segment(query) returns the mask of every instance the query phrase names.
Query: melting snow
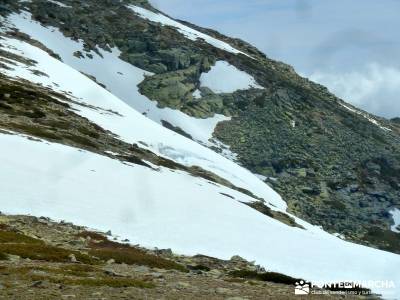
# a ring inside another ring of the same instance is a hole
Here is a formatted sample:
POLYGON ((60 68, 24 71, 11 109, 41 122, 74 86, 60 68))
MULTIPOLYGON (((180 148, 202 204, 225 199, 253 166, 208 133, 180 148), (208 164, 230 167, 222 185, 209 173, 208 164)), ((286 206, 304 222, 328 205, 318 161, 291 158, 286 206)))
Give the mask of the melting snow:
POLYGON ((58 1, 52 0, 47 0, 47 1, 57 5, 64 8, 71 8, 71 6, 66 5, 58 1))
POLYGON ((267 178, 268 180, 268 177, 260 174, 255 174, 260 180, 265 181, 267 178))
POLYGON ((199 91, 198 89, 193 92, 193 97, 196 99, 200 99, 202 97, 201 94, 200 89, 199 91))
POLYGON ((287 205, 278 194, 250 172, 211 150, 163 127, 147 118, 79 72, 65 64, 51 57, 47 53, 40 49, 23 42, 12 39, 4 38, 0 46, 4 49, 37 61, 36 69, 49 75, 49 77, 35 75, 25 66, 12 67, 16 70, 6 70, 5 73, 13 77, 19 77, 51 87, 55 90, 62 91, 71 91, 73 96, 83 103, 99 108, 101 110, 75 104, 71 104, 76 112, 102 127, 116 134, 123 140, 129 143, 144 141, 153 152, 175 159, 180 156, 179 162, 189 166, 196 165, 214 173, 229 181, 235 185, 252 191, 256 195, 275 205, 275 209, 286 210, 287 205), (120 113, 119 115, 104 113, 105 109, 120 113), (165 149, 173 149, 173 151, 165 151, 165 149))
POLYGON ((215 147, 221 151, 219 153, 223 156, 229 159, 229 160, 237 162, 238 156, 237 154, 231 151, 230 146, 225 144, 218 140, 214 138, 210 140, 210 141, 214 147, 215 147))
POLYGON ((377 121, 373 118, 367 113, 363 112, 360 111, 350 107, 342 103, 339 103, 348 110, 352 112, 362 116, 375 125, 386 131, 392 131, 391 129, 383 126, 377 121))
POLYGON ((398 228, 400 225, 400 211, 399 209, 395 209, 391 211, 390 212, 390 213, 392 216, 393 217, 394 225, 391 226, 391 229, 393 232, 400 233, 400 230, 398 228))
POLYGON ((140 7, 132 5, 127 6, 141 17, 150 21, 160 23, 165 26, 171 26, 175 28, 183 35, 187 38, 194 41, 201 39, 213 46, 220 49, 236 54, 240 53, 249 56, 245 53, 234 48, 227 43, 222 41, 200 32, 187 26, 180 23, 164 15, 157 13, 155 13, 140 7))
POLYGON ((0 179, 1 185, 0 194, 2 210, 10 214, 29 214, 37 216, 44 215, 54 219, 64 219, 78 224, 105 231, 110 230, 115 234, 147 247, 171 248, 178 253, 194 255, 199 253, 228 260, 232 255, 240 255, 250 261, 254 260, 270 270, 313 281, 333 281, 392 280, 398 286, 394 289, 376 289, 372 291, 395 295, 400 293, 400 256, 343 241, 318 229, 306 230, 288 226, 264 215, 239 202, 226 197, 220 193, 228 194, 243 202, 251 200, 248 196, 221 186, 212 184, 203 179, 189 176, 183 172, 175 172, 162 168, 159 172, 138 165, 129 166, 103 156, 57 144, 34 142, 22 137, 0 134, 0 179))
POLYGON ((201 75, 200 82, 202 86, 210 88, 213 92, 218 93, 232 93, 238 90, 244 90, 252 88, 256 88, 263 89, 256 81, 253 77, 245 72, 238 69, 234 66, 225 61, 217 61, 217 63, 212 67, 210 71, 201 75))

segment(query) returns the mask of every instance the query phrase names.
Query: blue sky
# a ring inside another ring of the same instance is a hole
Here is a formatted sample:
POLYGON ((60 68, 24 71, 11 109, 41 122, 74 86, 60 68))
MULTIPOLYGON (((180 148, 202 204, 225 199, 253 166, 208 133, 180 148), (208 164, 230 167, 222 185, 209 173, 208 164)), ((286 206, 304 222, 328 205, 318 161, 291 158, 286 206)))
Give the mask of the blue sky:
POLYGON ((225 34, 243 39, 255 45, 270 57, 291 64, 301 74, 325 85, 332 91, 346 100, 370 112, 387 117, 400 116, 400 0, 337 0, 333 1, 323 0, 150 0, 155 6, 173 17, 189 21, 198 25, 214 28, 225 34))

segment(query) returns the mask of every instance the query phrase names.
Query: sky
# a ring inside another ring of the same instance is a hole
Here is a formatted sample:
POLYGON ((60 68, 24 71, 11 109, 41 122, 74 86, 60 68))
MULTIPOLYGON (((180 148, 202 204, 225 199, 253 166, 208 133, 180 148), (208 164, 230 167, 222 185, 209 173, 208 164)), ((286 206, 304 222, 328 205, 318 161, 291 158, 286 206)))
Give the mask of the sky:
POLYGON ((324 85, 341 98, 369 112, 388 118, 400 116, 400 0, 239 0, 149 0, 154 6, 173 17, 191 22, 201 26, 215 29, 230 36, 241 38, 256 46, 269 57, 293 65, 298 73, 324 85))

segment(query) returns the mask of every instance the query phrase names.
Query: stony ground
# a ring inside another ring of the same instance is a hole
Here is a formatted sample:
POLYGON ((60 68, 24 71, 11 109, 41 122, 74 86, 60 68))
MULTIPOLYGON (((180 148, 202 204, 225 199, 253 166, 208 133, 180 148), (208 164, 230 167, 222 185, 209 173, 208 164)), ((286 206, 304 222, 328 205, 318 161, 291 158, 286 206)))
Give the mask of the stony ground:
MULTIPOLYGON (((249 299, 302 299, 302 296, 294 296, 294 286, 288 283, 292 278, 276 274, 269 276, 267 280, 286 282, 286 284, 267 281, 254 274, 267 274, 263 269, 237 256, 228 261, 221 260, 201 255, 190 257, 176 255, 170 250, 149 250, 111 241, 115 239, 109 234, 89 231, 86 228, 63 222, 57 223, 45 218, 39 218, 24 216, 10 216, 0 215, 0 299, 120 299, 228 299, 232 300, 249 299)), ((340 299, 335 296, 304 296, 316 299, 340 299)), ((345 299, 361 299, 348 297, 345 299)))

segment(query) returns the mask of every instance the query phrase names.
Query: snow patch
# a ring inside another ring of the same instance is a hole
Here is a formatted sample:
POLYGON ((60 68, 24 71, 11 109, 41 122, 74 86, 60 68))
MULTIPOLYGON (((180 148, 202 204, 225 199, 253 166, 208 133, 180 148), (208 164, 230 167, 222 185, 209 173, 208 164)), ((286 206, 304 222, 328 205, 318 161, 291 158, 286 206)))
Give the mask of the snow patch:
POLYGON ((249 55, 243 52, 238 50, 231 46, 227 43, 212 37, 189 27, 178 22, 166 16, 159 13, 155 13, 141 7, 130 5, 127 7, 129 8, 142 18, 149 20, 153 22, 160 23, 164 26, 170 26, 175 28, 183 35, 187 38, 194 41, 199 40, 203 40, 213 46, 220 49, 236 54, 240 53, 250 57, 249 55))
POLYGON ((337 233, 335 233, 331 234, 343 240, 345 240, 345 236, 343 234, 337 233))
POLYGON ((196 89, 193 93, 193 97, 196 99, 200 99, 202 97, 201 93, 199 89, 196 89))
POLYGON ((71 6, 66 5, 58 1, 52 0, 47 0, 47 1, 57 5, 64 8, 71 8, 71 6))
POLYGON ((260 174, 255 174, 260 180, 265 181, 267 178, 268 180, 268 177, 260 174))
POLYGON ((229 160, 237 162, 238 156, 237 154, 231 151, 230 146, 225 144, 218 140, 214 138, 213 138, 209 141, 212 143, 212 147, 213 147, 217 148, 220 154, 229 160))
POLYGON ((218 93, 232 93, 238 90, 246 90, 252 88, 264 89, 259 85, 253 77, 245 72, 238 69, 234 66, 225 61, 217 61, 217 63, 212 67, 210 71, 206 73, 202 73, 200 80, 201 86, 210 88, 213 92, 218 93))
POLYGON ((391 129, 383 126, 376 120, 369 115, 369 114, 355 109, 351 107, 339 102, 339 104, 348 110, 354 113, 362 116, 365 118, 373 124, 377 126, 383 130, 388 131, 392 131, 391 129))
POLYGON ((394 223, 395 224, 391 226, 391 231, 398 233, 400 233, 400 230, 398 228, 400 225, 400 209, 397 209, 397 208, 391 211, 390 212, 390 213, 392 216, 394 223))

